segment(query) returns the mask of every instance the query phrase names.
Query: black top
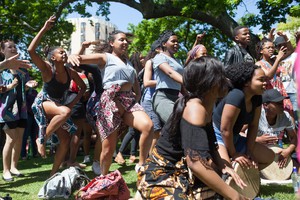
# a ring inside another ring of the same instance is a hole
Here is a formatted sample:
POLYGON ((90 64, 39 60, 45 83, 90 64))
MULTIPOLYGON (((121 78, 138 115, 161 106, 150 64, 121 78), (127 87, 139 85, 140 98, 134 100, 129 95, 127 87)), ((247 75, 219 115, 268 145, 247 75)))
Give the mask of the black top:
POLYGON ((48 82, 44 82, 44 84, 43 88, 46 93, 52 98, 59 99, 63 98, 63 97, 65 93, 69 88, 70 87, 70 83, 71 79, 70 78, 69 72, 65 67, 65 69, 67 73, 67 80, 65 84, 58 82, 55 77, 55 72, 52 71, 52 79, 48 82))
POLYGON ((254 57, 249 53, 248 48, 246 49, 243 48, 238 45, 235 45, 235 46, 228 50, 225 55, 224 64, 225 68, 226 68, 230 65, 235 64, 233 63, 245 62, 249 62, 253 63, 256 61, 252 58, 254 57))
POLYGON ((252 110, 249 112, 246 111, 245 96, 243 91, 235 88, 228 93, 226 97, 224 97, 221 101, 216 107, 213 113, 213 122, 220 131, 221 117, 223 110, 225 104, 229 104, 235 106, 240 109, 240 112, 236 121, 233 128, 233 134, 239 134, 244 124, 250 124, 252 121, 254 116, 254 112, 257 107, 261 106, 262 102, 262 98, 261 95, 257 95, 253 96, 251 100, 252 102, 252 110))
POLYGON ((216 140, 212 125, 211 123, 206 125, 205 127, 196 126, 189 123, 183 118, 180 121, 180 130, 176 134, 176 138, 179 138, 172 143, 169 139, 168 127, 171 125, 169 120, 162 130, 161 135, 158 141, 156 146, 158 153, 171 162, 175 164, 176 162, 180 161, 182 157, 186 156, 187 154, 195 159, 195 156, 205 159, 211 158, 211 152, 216 150, 217 147, 216 140))

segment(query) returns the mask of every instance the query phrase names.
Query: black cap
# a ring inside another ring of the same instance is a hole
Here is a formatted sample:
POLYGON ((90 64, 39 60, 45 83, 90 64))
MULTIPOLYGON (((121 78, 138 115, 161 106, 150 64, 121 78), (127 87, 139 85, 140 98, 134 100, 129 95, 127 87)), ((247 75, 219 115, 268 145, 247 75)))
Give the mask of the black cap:
POLYGON ((283 36, 279 36, 275 38, 274 43, 276 46, 282 44, 286 43, 286 41, 284 37, 283 36))
POLYGON ((272 102, 279 102, 289 97, 286 97, 282 96, 280 92, 278 90, 274 89, 270 89, 268 90, 267 90, 263 93, 262 98, 263 103, 272 102))

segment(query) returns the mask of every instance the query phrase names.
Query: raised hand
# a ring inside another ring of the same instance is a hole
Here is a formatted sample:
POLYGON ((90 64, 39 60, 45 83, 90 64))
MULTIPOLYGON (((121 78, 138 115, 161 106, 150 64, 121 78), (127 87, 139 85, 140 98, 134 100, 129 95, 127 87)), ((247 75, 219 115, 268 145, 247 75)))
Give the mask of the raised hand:
POLYGON ((74 66, 79 66, 80 65, 80 61, 81 59, 79 55, 72 55, 68 56, 68 61, 66 61, 74 66))
POLYGON ((54 15, 52 15, 45 23, 43 28, 47 30, 47 31, 51 29, 54 25, 56 20, 56 16, 54 15))
POLYGON ((199 42, 203 39, 206 34, 206 32, 201 33, 203 34, 198 34, 196 37, 196 41, 199 42))
POLYGON ((2 62, 1 64, 4 68, 16 70, 20 68, 31 68, 32 65, 30 64, 28 60, 17 60, 19 56, 19 54, 17 54, 13 56, 2 62))

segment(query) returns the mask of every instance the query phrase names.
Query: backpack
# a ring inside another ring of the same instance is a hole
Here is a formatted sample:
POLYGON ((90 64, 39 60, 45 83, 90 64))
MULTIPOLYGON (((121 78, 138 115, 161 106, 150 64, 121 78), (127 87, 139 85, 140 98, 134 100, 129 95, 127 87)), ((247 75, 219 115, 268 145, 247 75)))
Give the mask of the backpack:
POLYGON ((39 191, 38 196, 38 198, 44 199, 59 198, 63 198, 68 199, 74 190, 81 188, 84 185, 90 181, 90 180, 86 175, 80 168, 76 167, 70 167, 70 168, 63 170, 61 173, 59 172, 56 173, 48 179, 47 179, 42 187, 39 191))
POLYGON ((116 171, 109 173, 111 174, 104 175, 106 176, 101 175, 95 178, 89 183, 78 191, 76 198, 78 200, 128 200, 130 197, 130 192, 121 174, 118 170, 114 170, 116 171))

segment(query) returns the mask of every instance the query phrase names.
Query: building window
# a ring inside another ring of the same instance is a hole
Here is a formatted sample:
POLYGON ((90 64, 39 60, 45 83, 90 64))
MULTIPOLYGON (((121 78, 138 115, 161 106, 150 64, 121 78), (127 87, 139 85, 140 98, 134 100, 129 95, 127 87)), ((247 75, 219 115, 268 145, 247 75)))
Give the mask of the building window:
POLYGON ((99 40, 100 38, 100 23, 96 23, 95 26, 95 40, 99 40))
POLYGON ((81 37, 81 43, 85 41, 87 39, 85 38, 86 32, 86 23, 85 22, 81 22, 81 35, 80 33, 81 37))

